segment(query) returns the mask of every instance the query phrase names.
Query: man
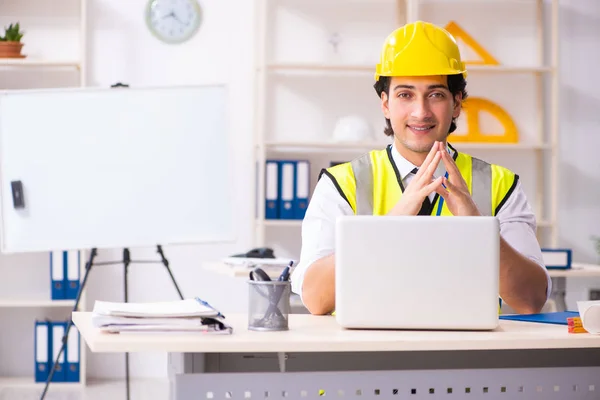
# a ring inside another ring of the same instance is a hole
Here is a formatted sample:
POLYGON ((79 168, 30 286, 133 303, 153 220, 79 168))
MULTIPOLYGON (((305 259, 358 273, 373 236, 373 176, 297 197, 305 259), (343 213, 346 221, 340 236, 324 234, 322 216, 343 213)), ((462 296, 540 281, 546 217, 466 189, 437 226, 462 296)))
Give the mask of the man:
MULTIPOLYGON (((375 150, 351 162, 338 165, 322 171, 303 221, 302 234, 303 241, 300 262, 292 274, 292 290, 301 296, 303 302, 312 314, 328 314, 335 310, 335 266, 334 243, 335 221, 338 216, 360 214, 387 215, 443 215, 466 216, 493 215, 499 219, 501 232, 500 255, 500 297, 518 313, 539 313, 550 294, 551 284, 535 234, 536 222, 516 174, 505 168, 484 162, 456 150, 445 141, 456 128, 455 121, 460 114, 462 101, 466 99, 466 71, 454 38, 445 30, 432 24, 419 21, 397 29, 386 39, 376 71, 374 87, 381 101, 381 107, 386 120, 385 134, 393 137, 393 144, 382 150, 375 150)), ((381 237, 401 250, 402 243, 395 243, 393 237, 381 237)))

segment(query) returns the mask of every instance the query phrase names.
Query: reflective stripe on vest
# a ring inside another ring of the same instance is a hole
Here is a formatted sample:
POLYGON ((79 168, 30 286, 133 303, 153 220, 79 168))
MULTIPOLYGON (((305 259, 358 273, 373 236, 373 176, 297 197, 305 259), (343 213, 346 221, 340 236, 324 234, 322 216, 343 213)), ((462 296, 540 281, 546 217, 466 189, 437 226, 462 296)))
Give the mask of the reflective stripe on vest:
POLYGON ((481 214, 485 216, 492 216, 493 214, 491 197, 492 177, 491 165, 479 159, 473 157, 471 158, 472 166, 472 197, 481 214))
POLYGON ((368 155, 366 155, 351 161, 351 165, 356 182, 356 215, 373 215, 373 175, 371 159, 368 155))
MULTIPOLYGON (((351 166, 356 182, 356 215, 373 215, 373 171, 371 157, 366 155, 351 161, 351 166)), ((472 170, 472 197, 482 215, 489 216, 493 215, 491 195, 491 188, 492 176, 491 165, 486 162, 471 156, 472 170)))

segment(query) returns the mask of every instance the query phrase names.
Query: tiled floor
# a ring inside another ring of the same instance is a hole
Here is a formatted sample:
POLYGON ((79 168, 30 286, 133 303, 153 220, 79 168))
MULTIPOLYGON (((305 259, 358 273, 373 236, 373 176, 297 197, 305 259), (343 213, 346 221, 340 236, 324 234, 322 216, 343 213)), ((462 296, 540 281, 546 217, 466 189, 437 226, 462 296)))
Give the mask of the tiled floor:
MULTIPOLYGON (((50 388, 45 397, 45 400, 126 400, 126 389, 124 381, 95 382, 91 380, 84 390, 76 389, 50 388)), ((167 380, 147 380, 131 381, 130 400, 169 400, 168 390, 169 386, 167 380)), ((0 400, 39 400, 43 389, 21 387, 17 388, 4 387, 0 389, 0 400)))

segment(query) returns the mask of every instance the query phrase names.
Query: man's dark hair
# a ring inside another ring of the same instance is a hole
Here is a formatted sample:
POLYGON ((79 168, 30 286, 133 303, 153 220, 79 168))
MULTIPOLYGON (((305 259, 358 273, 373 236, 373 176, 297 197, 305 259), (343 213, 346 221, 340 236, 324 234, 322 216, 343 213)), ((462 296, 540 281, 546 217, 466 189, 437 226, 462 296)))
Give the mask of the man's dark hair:
MULTIPOLYGON (((453 75, 449 75, 447 79, 448 87, 449 91, 452 93, 453 99, 460 93, 462 96, 462 101, 466 100, 468 95, 466 91, 466 81, 462 74, 455 74, 453 75)), ((389 93, 391 78, 389 77, 380 77, 378 81, 373 84, 379 98, 381 98, 382 93, 385 91, 389 99, 389 93)), ((393 136, 394 133, 391 124, 390 120, 386 117, 386 126, 384 130, 385 135, 389 136, 393 136)), ((449 134, 455 131, 457 127, 453 117, 448 134, 449 134)))

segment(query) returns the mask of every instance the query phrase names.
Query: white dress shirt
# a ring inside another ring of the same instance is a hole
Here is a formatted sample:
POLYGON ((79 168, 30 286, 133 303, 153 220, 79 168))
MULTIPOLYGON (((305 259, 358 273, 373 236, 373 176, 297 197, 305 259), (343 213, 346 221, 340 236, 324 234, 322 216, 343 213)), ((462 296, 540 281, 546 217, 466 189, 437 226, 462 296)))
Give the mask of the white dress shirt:
MULTIPOLYGON (((338 216, 353 215, 353 211, 349 204, 344 200, 329 177, 323 173, 315 188, 302 223, 302 246, 299 262, 291 275, 292 291, 302 297, 302 286, 305 272, 310 265, 319 259, 334 253, 335 237, 335 223, 338 216)), ((515 188, 496 216, 499 220, 501 236, 515 249, 538 264, 546 273, 548 285, 547 292, 547 298, 550 294, 552 282, 543 261, 540 247, 536 237, 536 218, 518 181, 515 188)), ((412 172, 415 166, 399 154, 396 148, 392 145, 392 158, 397 167, 405 188, 414 176, 412 172)), ((434 174, 434 178, 445 175, 446 169, 441 161, 434 174)), ((435 192, 428 196, 433 202, 435 192)))

